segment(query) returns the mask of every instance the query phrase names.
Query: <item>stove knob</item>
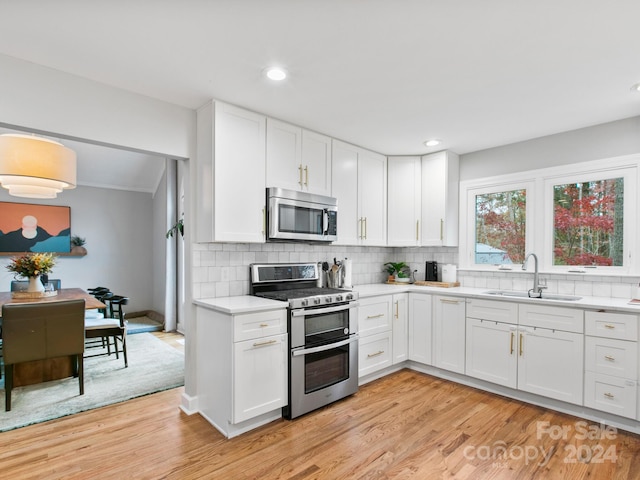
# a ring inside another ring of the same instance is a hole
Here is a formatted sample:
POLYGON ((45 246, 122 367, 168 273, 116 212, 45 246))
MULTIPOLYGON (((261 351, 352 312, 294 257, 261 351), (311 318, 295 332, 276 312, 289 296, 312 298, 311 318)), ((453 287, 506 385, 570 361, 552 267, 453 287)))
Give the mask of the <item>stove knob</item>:
POLYGON ((308 305, 308 301, 309 300, 305 299, 301 301, 301 305, 304 307, 306 307, 308 305))
POLYGON ((346 300, 348 301, 353 299, 353 295, 350 293, 346 295, 346 300))
POLYGON ((336 297, 336 301, 341 302, 339 301, 343 301, 343 296, 341 295, 337 295, 336 297))
POLYGON ((325 296, 325 301, 326 303, 330 303, 332 302, 332 298, 331 296, 327 296, 326 298, 325 296))
POLYGON ((314 300, 314 304, 318 305, 319 304, 321 303, 321 299, 319 298, 315 298, 314 300))

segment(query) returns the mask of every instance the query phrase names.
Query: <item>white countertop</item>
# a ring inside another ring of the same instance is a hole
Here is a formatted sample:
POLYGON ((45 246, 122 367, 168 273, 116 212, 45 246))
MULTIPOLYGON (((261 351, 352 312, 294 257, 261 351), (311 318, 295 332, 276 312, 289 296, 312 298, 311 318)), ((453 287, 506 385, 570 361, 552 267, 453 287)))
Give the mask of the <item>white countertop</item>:
POLYGON ((250 295, 238 296, 198 299, 194 300, 193 303, 202 307, 228 314, 234 314, 247 313, 261 311, 268 311, 280 309, 284 309, 288 307, 288 302, 278 301, 250 295))
MULTIPOLYGON (((487 294, 486 292, 495 289, 464 287, 452 287, 448 288, 412 285, 380 284, 355 285, 353 290, 357 291, 362 298, 400 293, 411 292, 473 298, 479 298, 522 303, 532 303, 588 309, 606 309, 612 311, 640 313, 640 304, 633 305, 629 304, 630 299, 583 296, 580 300, 572 301, 548 299, 541 299, 522 297, 507 297, 487 294)), ((193 300, 196 305, 228 314, 235 314, 282 309, 288 308, 288 303, 249 295, 199 299, 193 300)))
POLYGON ((497 289, 465 287, 448 287, 450 288, 410 285, 383 284, 356 285, 353 289, 359 293, 360 298, 406 292, 418 292, 448 296, 461 296, 469 298, 479 298, 522 303, 532 303, 590 309, 605 309, 613 311, 640 313, 640 304, 630 305, 628 301, 632 299, 581 296, 580 300, 573 301, 545 299, 544 294, 542 299, 522 297, 507 297, 487 294, 486 292, 497 289))

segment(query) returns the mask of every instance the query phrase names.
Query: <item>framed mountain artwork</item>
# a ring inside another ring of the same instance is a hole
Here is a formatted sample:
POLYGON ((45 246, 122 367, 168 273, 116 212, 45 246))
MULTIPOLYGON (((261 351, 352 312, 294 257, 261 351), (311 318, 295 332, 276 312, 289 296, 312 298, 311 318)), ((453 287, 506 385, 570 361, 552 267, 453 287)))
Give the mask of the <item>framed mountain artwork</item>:
POLYGON ((10 255, 27 252, 69 253, 71 249, 70 235, 70 207, 4 202, 0 202, 0 254, 10 255))

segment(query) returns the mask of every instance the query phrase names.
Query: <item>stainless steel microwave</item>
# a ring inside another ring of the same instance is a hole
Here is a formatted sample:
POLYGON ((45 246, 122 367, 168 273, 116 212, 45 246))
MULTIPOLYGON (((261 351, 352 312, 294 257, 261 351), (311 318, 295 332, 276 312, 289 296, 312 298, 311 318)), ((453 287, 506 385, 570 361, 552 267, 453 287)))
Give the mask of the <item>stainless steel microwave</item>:
POLYGON ((331 242, 337 240, 337 199, 325 196, 278 188, 267 188, 267 241, 293 241, 316 242, 331 242))

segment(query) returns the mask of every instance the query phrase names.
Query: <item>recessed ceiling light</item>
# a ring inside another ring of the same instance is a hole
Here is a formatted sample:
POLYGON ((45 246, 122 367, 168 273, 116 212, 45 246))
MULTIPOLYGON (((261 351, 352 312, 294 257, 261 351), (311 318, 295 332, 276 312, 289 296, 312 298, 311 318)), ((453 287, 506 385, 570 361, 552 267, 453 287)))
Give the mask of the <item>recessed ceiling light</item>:
POLYGON ((264 70, 264 74, 270 79, 276 81, 280 81, 284 80, 287 76, 287 71, 280 67, 269 67, 264 70))
POLYGON ((424 142, 424 145, 428 147, 433 147, 439 145, 441 142, 441 140, 437 139, 431 139, 429 140, 424 142))
POLYGON ((632 91, 636 92, 640 92, 640 83, 635 83, 631 88, 632 91))

